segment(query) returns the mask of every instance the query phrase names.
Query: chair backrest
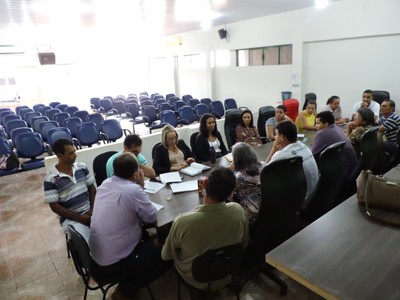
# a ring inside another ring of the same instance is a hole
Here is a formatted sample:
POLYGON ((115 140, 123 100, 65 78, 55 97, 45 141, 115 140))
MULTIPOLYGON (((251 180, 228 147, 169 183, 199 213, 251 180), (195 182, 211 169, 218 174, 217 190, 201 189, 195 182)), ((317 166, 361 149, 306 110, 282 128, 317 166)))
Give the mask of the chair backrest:
POLYGON ((197 99, 193 98, 191 100, 190 98, 188 102, 189 104, 193 109, 198 103, 199 105, 200 101, 197 99))
POLYGON ((190 124, 197 120, 193 110, 191 106, 186 105, 181 107, 178 110, 180 118, 185 120, 190 124))
POLYGON ((30 112, 25 114, 25 120, 30 127, 32 127, 33 123, 32 125, 32 119, 36 117, 40 117, 42 115, 38 112, 37 112, 33 111, 35 112, 30 112))
POLYGON ((113 109, 112 102, 109 98, 104 98, 100 100, 100 107, 102 107, 103 108, 105 112, 107 112, 113 109))
POLYGON ((23 120, 14 119, 16 120, 11 120, 6 123, 5 125, 5 129, 8 135, 11 131, 16 128, 24 127, 28 127, 27 123, 23 120))
POLYGON ((210 113, 211 109, 211 104, 212 100, 209 98, 204 98, 200 99, 200 102, 208 106, 209 110, 210 113))
POLYGON ((75 117, 77 117, 81 119, 83 123, 84 122, 86 121, 86 118, 89 114, 89 112, 85 110, 80 110, 73 113, 74 118, 75 117))
POLYGON ((195 107, 194 108, 197 119, 200 120, 201 116, 206 113, 209 113, 209 108, 206 104, 202 103, 195 105, 195 107))
POLYGON ((305 101, 303 105, 303 110, 305 110, 309 101, 311 100, 315 100, 316 102, 317 98, 317 95, 315 93, 311 92, 306 94, 305 95, 305 101))
POLYGON ((58 105, 62 103, 59 102, 50 102, 49 105, 50 107, 54 108, 58 105))
POLYGON ((113 108, 117 110, 118 114, 121 115, 125 113, 126 111, 125 103, 122 101, 115 101, 114 99, 113 104, 113 108))
POLYGON ((10 137, 12 141, 13 145, 15 145, 15 140, 17 135, 28 132, 33 132, 32 128, 26 127, 19 127, 21 128, 16 128, 11 131, 10 133, 10 137))
POLYGON ((77 129, 76 128, 77 124, 83 123, 82 122, 82 120, 78 117, 71 117, 64 120, 64 126, 68 128, 70 131, 72 136, 75 137, 76 137, 76 133, 77 129))
POLYGON ((265 137, 267 136, 265 126, 266 121, 270 118, 275 116, 275 108, 272 106, 264 106, 259 108, 259 112, 257 124, 258 131, 260 135, 260 137, 265 137))
POLYGON ((8 139, 4 137, 0 137, 0 155, 7 154, 11 154, 13 152, 13 148, 8 139))
POLYGON ((171 110, 160 111, 160 119, 162 123, 167 123, 174 127, 175 127, 178 125, 178 121, 175 112, 171 110))
POLYGON ((93 108, 97 110, 100 108, 100 98, 96 97, 92 97, 90 100, 90 103, 93 108))
POLYGON ((154 162, 155 154, 155 150, 158 146, 162 144, 163 143, 159 142, 155 144, 152 149, 152 159, 154 162))
POLYGON ((46 114, 46 115, 50 120, 54 120, 54 115, 58 113, 62 113, 60 112, 62 111, 56 108, 52 108, 54 109, 47 110, 45 114, 46 114))
POLYGON ((72 137, 71 133, 69 129, 65 127, 57 127, 50 129, 47 133, 47 141, 50 146, 53 147, 54 142, 62 138, 67 139, 72 141, 72 137))
POLYGON ((69 114, 71 116, 73 116, 74 113, 80 110, 79 109, 77 106, 69 106, 63 111, 69 114))
POLYGON ((2 123, 4 126, 8 121, 13 120, 20 120, 21 118, 20 116, 12 113, 11 114, 7 114, 3 116, 2 123))
POLYGON ((173 103, 174 109, 177 113, 179 111, 177 110, 181 107, 185 106, 186 104, 185 102, 181 100, 178 100, 173 103))
POLYGON ((42 138, 40 134, 36 132, 25 132, 27 133, 22 133, 16 136, 15 141, 15 146, 17 150, 18 156, 21 158, 30 158, 33 160, 37 158, 35 157, 42 155, 45 151, 45 150, 42 138))
POLYGON ((238 109, 230 109, 230 110, 226 112, 224 126, 225 135, 227 143, 229 150, 231 150, 233 145, 236 143, 236 128, 241 122, 241 118, 242 110, 238 109))
POLYGON ((330 145, 320 153, 318 166, 320 175, 318 184, 313 193, 309 197, 311 198, 309 204, 304 212, 307 219, 312 222, 320 217, 333 208, 334 208, 336 202, 336 198, 342 186, 345 174, 344 172, 345 168, 344 146, 347 142, 343 141, 330 145))
POLYGON ((192 133, 190 137, 190 145, 193 153, 195 154, 196 139, 199 133, 197 130, 196 132, 192 133))
POLYGON ((26 114, 32 112, 34 112, 33 109, 29 108, 24 108, 20 110, 20 115, 23 120, 26 120, 26 114))
POLYGON ((43 121, 45 122, 40 122, 38 126, 39 126, 39 131, 37 131, 41 134, 44 141, 47 142, 47 132, 51 129, 59 126, 58 122, 54 121, 43 121))
POLYGON ((361 153, 360 152, 359 167, 356 176, 363 170, 371 170, 375 174, 379 174, 383 168, 383 164, 384 155, 383 151, 378 142, 377 135, 378 127, 373 127, 369 129, 362 135, 360 143, 361 153))
POLYGON ((96 156, 93 161, 93 171, 96 182, 98 188, 107 177, 106 166, 108 159, 118 151, 107 151, 96 156))
POLYGON ((150 100, 142 100, 141 99, 140 104, 142 108, 148 106, 152 106, 153 104, 154 103, 150 100))
POLYGON ((82 146, 87 146, 91 147, 92 145, 97 143, 100 139, 99 133, 95 123, 91 122, 82 122, 84 123, 77 124, 76 129, 77 129, 76 133, 76 137, 82 146))
POLYGON ((182 96, 182 101, 183 101, 188 104, 190 99, 194 98, 191 96, 193 95, 187 94, 186 94, 182 96))
POLYGON ((160 112, 168 110, 173 110, 173 108, 170 103, 166 102, 162 102, 158 104, 157 107, 158 111, 160 112))
POLYGON ((228 98, 224 100, 224 104, 225 110, 231 109, 235 109, 238 108, 237 105, 236 100, 232 98, 228 98))
MULTIPOLYGON (((26 105, 20 105, 22 106, 17 106, 15 109, 15 113, 19 115, 20 115, 20 110, 21 110, 25 108, 30 108, 26 105)), ((10 110, 9 108, 8 110, 10 110)))
POLYGON ((104 120, 103 116, 99 113, 93 113, 86 116, 86 120, 83 120, 83 122, 91 122, 95 123, 96 127, 98 131, 98 133, 100 133, 102 129, 102 123, 104 120))
POLYGON ((137 103, 131 103, 127 105, 126 106, 127 112, 131 114, 132 118, 134 119, 139 116, 140 116, 139 107, 137 103))
POLYGON ((64 121, 66 119, 70 117, 70 116, 71 115, 66 112, 63 112, 55 114, 53 118, 55 119, 53 120, 57 122, 61 125, 59 126, 65 126, 64 121))
POLYGON ((307 185, 302 163, 302 157, 294 157, 292 158, 274 161, 265 166, 261 172, 260 178, 261 182, 261 192, 262 198, 259 213, 254 223, 250 248, 255 260, 259 263, 265 262, 265 254, 295 234, 300 229, 300 212, 306 196, 307 185))
POLYGON ((150 125, 154 122, 158 120, 160 120, 157 114, 157 111, 155 107, 151 105, 143 107, 142 108, 142 115, 147 117, 148 119, 148 124, 150 125))
POLYGON ((220 119, 223 115, 224 117, 225 111, 222 102, 218 100, 215 100, 211 102, 211 113, 215 115, 218 119, 218 115, 220 119))
POLYGON ((38 111, 42 116, 46 116, 46 111, 50 110, 51 109, 53 108, 49 106, 43 106, 39 108, 38 111))
POLYGON ((242 255, 242 248, 241 244, 236 244, 214 249, 208 250, 204 253, 194 259, 192 265, 192 276, 197 282, 208 283, 208 291, 212 289, 212 282, 218 280, 222 279, 230 275, 234 284, 237 277, 237 275, 241 261, 242 255))
POLYGON ((1 111, 0 114, 0 120, 1 124, 5 125, 4 121, 3 121, 5 116, 8 115, 14 115, 14 111, 13 113, 12 111, 8 109, 8 110, 1 111))
POLYGON ((62 112, 66 111, 64 110, 69 106, 66 104, 58 104, 55 108, 62 110, 60 111, 62 112))
POLYGON ((123 136, 123 132, 119 121, 115 119, 107 119, 109 120, 104 120, 102 123, 102 131, 107 137, 109 141, 115 142, 115 141, 123 136))
POLYGON ((298 115, 299 111, 299 101, 296 99, 288 99, 283 101, 283 105, 285 105, 287 109, 286 115, 294 121, 295 121, 298 115))
POLYGON ((174 105, 175 102, 181 100, 180 98, 176 96, 171 96, 173 97, 170 97, 168 102, 172 105, 174 105))
POLYGON ((91 258, 89 246, 83 236, 77 231, 73 225, 68 225, 69 240, 68 240, 70 251, 72 257, 77 271, 79 275, 83 276, 87 275, 86 271, 89 269, 92 263, 92 258, 91 258), (88 269, 86 270, 81 270, 83 269, 88 269))
POLYGON ((40 108, 46 106, 43 104, 34 104, 36 105, 32 105, 34 106, 32 107, 34 111, 39 112, 39 110, 40 108))
POLYGON ((390 93, 388 91, 374 90, 372 92, 373 96, 373 100, 381 105, 384 100, 389 100, 390 98, 390 93))
POLYGON ((175 94, 173 93, 168 93, 170 94, 166 94, 165 98, 168 102, 169 101, 171 97, 175 97, 175 94))

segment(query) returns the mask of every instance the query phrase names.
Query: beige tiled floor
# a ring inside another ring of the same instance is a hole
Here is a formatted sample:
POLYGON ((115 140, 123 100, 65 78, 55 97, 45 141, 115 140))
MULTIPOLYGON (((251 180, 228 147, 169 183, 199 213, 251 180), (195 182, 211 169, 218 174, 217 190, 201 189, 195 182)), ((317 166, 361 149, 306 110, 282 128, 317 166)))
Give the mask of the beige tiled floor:
MULTIPOLYGON (((60 299, 83 299, 84 285, 74 268, 72 260, 67 258, 65 238, 57 217, 43 201, 43 179, 45 175, 45 168, 19 173, 0 178, 0 299, 8 300, 19 299, 29 300, 60 299)), ((276 285, 261 274, 246 284, 241 292, 241 299, 281 299, 276 285)), ((151 285, 154 294, 157 299, 177 299, 177 289, 175 273, 173 269, 151 285)), ((289 287, 289 292, 285 299, 317 299, 315 295, 303 287, 289 279, 285 278, 289 287)), ((212 298, 215 299, 236 299, 229 290, 223 290, 212 298)), ((101 299, 101 292, 97 291, 88 293, 88 299, 101 299)), ((142 289, 138 299, 149 299, 146 289, 142 289)), ((189 295, 184 288, 183 299, 189 299, 189 295)), ((108 298, 113 294, 109 291, 108 298)))

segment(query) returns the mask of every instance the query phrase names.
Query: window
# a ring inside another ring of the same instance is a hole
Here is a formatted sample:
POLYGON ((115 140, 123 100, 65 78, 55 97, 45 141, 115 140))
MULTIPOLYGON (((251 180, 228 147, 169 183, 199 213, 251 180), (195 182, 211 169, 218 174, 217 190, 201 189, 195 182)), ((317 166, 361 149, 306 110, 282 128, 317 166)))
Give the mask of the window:
POLYGON ((252 66, 273 65, 288 64, 292 64, 292 45, 284 45, 280 46, 273 46, 261 48, 247 49, 236 50, 236 54, 237 66, 252 66))
POLYGON ((177 59, 179 59, 179 68, 182 69, 188 69, 186 70, 195 69, 205 69, 205 64, 206 66, 205 60, 205 56, 202 54, 195 54, 191 55, 187 55, 181 56, 177 59))

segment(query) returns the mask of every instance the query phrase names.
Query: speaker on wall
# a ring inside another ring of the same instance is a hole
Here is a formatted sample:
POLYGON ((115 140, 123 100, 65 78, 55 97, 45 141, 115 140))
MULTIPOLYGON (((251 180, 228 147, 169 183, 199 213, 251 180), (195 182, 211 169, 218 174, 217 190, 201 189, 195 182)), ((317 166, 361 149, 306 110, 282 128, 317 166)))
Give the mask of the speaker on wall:
POLYGON ((219 30, 218 31, 218 32, 220 39, 225 39, 227 36, 227 31, 223 28, 219 30))
POLYGON ((39 57, 40 64, 43 65, 51 64, 55 64, 55 54, 52 52, 47 52, 45 53, 38 53, 39 57))

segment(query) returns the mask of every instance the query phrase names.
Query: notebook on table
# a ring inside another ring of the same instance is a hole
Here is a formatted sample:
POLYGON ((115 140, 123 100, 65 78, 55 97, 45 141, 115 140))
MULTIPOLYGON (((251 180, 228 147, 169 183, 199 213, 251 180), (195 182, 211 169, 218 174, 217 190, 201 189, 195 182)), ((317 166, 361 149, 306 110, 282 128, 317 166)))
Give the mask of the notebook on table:
POLYGON ((160 181, 164 184, 176 182, 181 182, 182 180, 181 176, 180 176, 179 172, 167 172, 169 173, 164 173, 159 175, 160 179, 160 181))
POLYGON ((183 173, 191 176, 195 176, 202 173, 202 172, 206 170, 210 169, 212 168, 206 165, 194 162, 192 162, 190 166, 180 170, 183 173))

